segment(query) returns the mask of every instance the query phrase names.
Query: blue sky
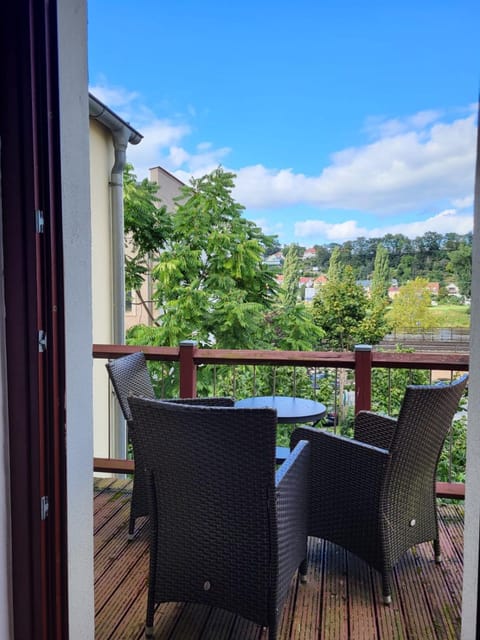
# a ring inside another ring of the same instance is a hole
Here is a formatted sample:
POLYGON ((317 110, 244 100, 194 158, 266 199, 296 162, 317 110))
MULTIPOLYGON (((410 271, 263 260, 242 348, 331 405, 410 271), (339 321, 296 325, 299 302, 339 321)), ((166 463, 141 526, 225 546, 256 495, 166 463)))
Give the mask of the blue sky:
POLYGON ((221 165, 236 174, 235 198, 246 207, 245 215, 284 243, 296 242, 304 246, 395 233, 415 237, 427 231, 466 233, 472 229, 473 183, 480 63, 479 31, 480 3, 476 0, 404 0, 395 3, 322 0, 245 0, 241 3, 183 0, 167 3, 150 0, 89 0, 89 89, 145 136, 140 144, 127 150, 139 178, 148 177, 148 169, 159 164, 186 182, 221 165))

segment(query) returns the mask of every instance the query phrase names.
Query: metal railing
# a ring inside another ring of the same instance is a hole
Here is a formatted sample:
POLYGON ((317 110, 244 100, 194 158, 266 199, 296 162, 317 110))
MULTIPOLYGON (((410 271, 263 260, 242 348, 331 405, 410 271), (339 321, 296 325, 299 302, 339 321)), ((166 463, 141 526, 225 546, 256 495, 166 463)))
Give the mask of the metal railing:
MULTIPOLYGON (((372 374, 375 369, 383 369, 389 372, 398 369, 411 371, 425 370, 430 372, 430 381, 434 372, 448 379, 456 372, 467 371, 469 366, 469 354, 449 353, 407 353, 374 351, 367 345, 358 345, 354 352, 308 352, 288 351, 199 349, 194 341, 184 341, 177 347, 164 347, 113 345, 93 345, 93 357, 103 359, 116 358, 142 349, 148 361, 164 362, 171 375, 172 363, 178 363, 178 397, 195 397, 197 393, 197 380, 199 367, 213 367, 213 371, 219 367, 243 367, 248 365, 254 368, 269 366, 278 369, 284 367, 295 369, 302 367, 313 373, 315 382, 318 371, 329 370, 335 371, 335 390, 337 385, 338 371, 345 370, 350 373, 354 399, 354 412, 372 409, 372 374)), ((93 466, 96 471, 124 472, 133 470, 133 462, 103 459, 96 459, 93 466)), ((440 482, 437 486, 437 495, 441 497, 464 498, 464 483, 440 482)), ((330 408, 336 416, 338 408, 338 396, 334 393, 334 405, 330 408)), ((255 374, 252 375, 253 385, 249 395, 257 395, 255 387, 255 374)), ((234 376, 230 395, 237 396, 234 376)), ((275 396, 275 376, 273 376, 274 386, 269 392, 275 396)), ((390 384, 386 393, 390 394, 390 384)))

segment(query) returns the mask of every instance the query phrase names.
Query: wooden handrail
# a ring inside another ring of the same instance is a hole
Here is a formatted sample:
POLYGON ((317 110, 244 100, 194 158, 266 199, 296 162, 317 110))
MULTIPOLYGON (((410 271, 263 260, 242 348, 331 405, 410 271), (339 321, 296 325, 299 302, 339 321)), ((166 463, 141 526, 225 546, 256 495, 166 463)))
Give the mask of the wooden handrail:
MULTIPOLYGON (((339 352, 252 350, 196 349, 193 356, 194 364, 260 365, 295 366, 355 368, 355 352, 339 352)), ((469 354, 417 352, 411 353, 383 352, 372 350, 372 367, 467 371, 469 366, 469 354)), ((141 350, 145 353, 146 358, 150 360, 178 361, 180 357, 180 347, 167 347, 96 344, 93 347, 93 357, 101 359, 116 358, 141 350)))
MULTIPOLYGON (((93 472, 100 472, 122 474, 134 474, 134 460, 126 460, 103 458, 94 458, 93 467, 93 472)), ((465 485, 462 483, 458 483, 436 482, 436 493, 437 497, 463 500, 465 497, 465 485)))
POLYGON ((94 472, 99 472, 127 474, 134 474, 134 461, 132 460, 104 458, 95 457, 93 461, 93 468, 94 472))

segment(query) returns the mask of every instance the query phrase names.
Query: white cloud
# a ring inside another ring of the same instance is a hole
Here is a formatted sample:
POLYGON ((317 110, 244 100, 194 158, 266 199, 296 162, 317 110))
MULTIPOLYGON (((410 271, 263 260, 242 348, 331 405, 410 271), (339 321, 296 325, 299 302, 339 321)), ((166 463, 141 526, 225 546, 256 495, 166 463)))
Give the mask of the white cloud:
POLYGON ((379 138, 390 137, 414 130, 420 130, 426 127, 432 123, 440 119, 443 114, 441 110, 425 110, 404 118, 393 118, 388 119, 383 117, 375 116, 367 118, 365 130, 369 136, 375 139, 379 138))
POLYGON ((465 209, 470 208, 473 206, 474 200, 473 194, 468 196, 464 198, 454 199, 452 200, 452 204, 455 208, 460 209, 465 209))
POLYGON ((473 214, 460 214, 454 209, 447 209, 427 219, 404 223, 389 224, 379 227, 369 229, 361 225, 355 220, 350 220, 338 223, 332 223, 321 220, 307 220, 295 223, 295 238, 309 238, 311 243, 315 242, 311 238, 336 242, 342 242, 360 237, 381 237, 387 234, 402 234, 410 238, 418 237, 429 231, 434 231, 443 234, 454 232, 462 235, 472 231, 473 223, 473 214))
MULTIPOLYGON (((237 175, 234 197, 247 208, 275 210, 289 206, 308 205, 323 209, 363 211, 382 216, 414 211, 433 211, 449 206, 459 209, 469 208, 473 192, 476 127, 475 104, 462 110, 457 110, 454 121, 446 119, 452 115, 436 110, 425 110, 403 118, 370 118, 365 126, 371 140, 368 144, 339 150, 331 155, 330 163, 317 174, 306 175, 291 168, 274 169, 257 164, 230 169, 237 175)), ((173 118, 160 119, 144 104, 139 94, 102 82, 91 88, 92 92, 142 133, 144 138, 139 145, 128 147, 127 156, 134 165, 139 178, 147 177, 149 167, 161 165, 185 182, 209 172, 225 162, 231 150, 228 146, 216 148, 207 140, 191 148, 187 146, 188 137, 191 133, 196 110, 190 105, 187 114, 173 118)), ((347 233, 348 225, 342 228, 347 233)))
POLYGON ((111 87, 102 82, 89 88, 89 89, 92 94, 112 110, 126 109, 130 111, 130 106, 139 98, 139 94, 135 92, 129 91, 122 87, 111 87))
MULTIPOLYGON (((471 115, 449 123, 437 122, 419 131, 413 130, 382 138, 365 146, 345 149, 332 155, 330 164, 317 177, 294 173, 292 169, 272 170, 259 165, 243 168, 238 171, 236 197, 248 207, 269 208, 301 203, 327 208, 362 210, 379 214, 390 214, 403 211, 431 208, 442 201, 450 202, 468 197, 473 191, 473 180, 475 149, 475 116, 471 115)), ((428 121, 434 114, 419 116, 417 121, 428 121)))
POLYGON ((139 178, 147 177, 149 168, 160 165, 170 169, 166 160, 171 149, 177 149, 177 143, 181 141, 190 131, 188 125, 182 124, 175 124, 167 120, 155 120, 145 127, 140 128, 140 133, 144 136, 142 141, 137 145, 129 145, 127 149, 127 155, 129 162, 132 162, 135 168, 135 172, 139 178))
POLYGON ((209 141, 199 143, 193 151, 188 151, 180 143, 192 133, 191 121, 195 116, 194 106, 188 106, 188 115, 178 116, 175 120, 170 118, 158 118, 144 103, 141 95, 120 87, 112 87, 103 81, 94 86, 90 87, 90 91, 123 119, 128 122, 144 136, 139 145, 129 145, 127 151, 128 160, 133 164, 138 178, 148 177, 148 169, 159 165, 176 174, 181 180, 188 182, 193 174, 198 177, 215 169, 230 152, 228 147, 216 149, 209 141))

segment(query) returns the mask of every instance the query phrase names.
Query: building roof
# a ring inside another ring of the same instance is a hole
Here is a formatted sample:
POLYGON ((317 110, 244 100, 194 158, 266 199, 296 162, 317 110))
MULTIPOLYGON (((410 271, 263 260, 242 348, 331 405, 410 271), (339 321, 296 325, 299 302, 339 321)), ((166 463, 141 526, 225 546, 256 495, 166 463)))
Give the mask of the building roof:
POLYGON ((137 145, 143 139, 143 135, 134 128, 98 99, 93 94, 89 93, 89 116, 92 118, 97 120, 106 127, 113 132, 119 131, 122 129, 126 129, 129 134, 128 143, 137 145))
POLYGON ((161 172, 166 176, 178 182, 180 186, 185 186, 185 183, 173 174, 164 168, 158 165, 150 168, 149 171, 157 170, 161 172))

